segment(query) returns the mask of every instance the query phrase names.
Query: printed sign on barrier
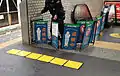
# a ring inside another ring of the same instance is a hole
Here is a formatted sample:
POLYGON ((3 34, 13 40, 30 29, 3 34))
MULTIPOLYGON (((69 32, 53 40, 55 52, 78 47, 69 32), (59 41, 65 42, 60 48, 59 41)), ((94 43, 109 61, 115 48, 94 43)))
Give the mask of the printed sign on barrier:
POLYGON ((93 43, 94 45, 95 39, 96 32, 97 26, 97 25, 96 21, 93 21, 92 31, 91 34, 90 43, 93 43))
POLYGON ((47 40, 48 36, 48 35, 47 31, 48 33, 47 29, 48 25, 47 27, 47 21, 34 21, 34 27, 35 41, 37 43, 47 43, 48 38, 47 40))
POLYGON ((93 26, 93 21, 86 21, 86 26, 84 34, 83 40, 81 48, 82 49, 88 46, 89 46, 89 42, 91 37, 91 34, 93 26))
POLYGON ((99 37, 101 29, 102 21, 102 16, 98 17, 97 18, 97 24, 96 35, 95 39, 96 41, 99 37))
POLYGON ((84 34, 86 23, 86 21, 79 21, 76 23, 80 25, 78 35, 79 33, 77 43, 77 48, 80 48, 82 43, 84 34))
POLYGON ((58 23, 56 22, 52 22, 52 45, 53 47, 58 48, 58 23))
POLYGON ((101 31, 105 30, 104 29, 105 22, 106 14, 103 14, 102 19, 101 31))
POLYGON ((77 24, 65 24, 64 28, 64 32, 62 44, 62 48, 64 49, 73 50, 71 49, 76 49, 77 35, 78 37, 79 27, 81 25, 77 24))

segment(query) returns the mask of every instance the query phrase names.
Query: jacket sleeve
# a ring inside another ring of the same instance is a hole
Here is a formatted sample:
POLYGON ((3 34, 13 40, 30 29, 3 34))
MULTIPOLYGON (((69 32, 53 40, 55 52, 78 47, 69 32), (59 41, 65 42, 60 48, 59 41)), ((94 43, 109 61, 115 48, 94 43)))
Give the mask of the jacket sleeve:
POLYGON ((48 11, 48 6, 47 2, 45 2, 45 6, 41 12, 41 14, 42 14, 48 11))
POLYGON ((61 15, 65 13, 61 0, 57 0, 55 4, 56 4, 55 7, 55 12, 56 14, 60 13, 61 15))
POLYGON ((61 0, 57 0, 55 3, 55 13, 58 13, 60 10, 62 6, 61 0))

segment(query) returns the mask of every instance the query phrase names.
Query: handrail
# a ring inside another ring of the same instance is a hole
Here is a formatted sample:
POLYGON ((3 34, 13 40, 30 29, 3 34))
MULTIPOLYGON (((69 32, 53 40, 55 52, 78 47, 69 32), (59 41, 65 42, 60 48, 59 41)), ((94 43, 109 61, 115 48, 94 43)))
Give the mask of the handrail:
POLYGON ((12 0, 16 8, 17 8, 17 6, 14 0, 12 0))
POLYGON ((1 0, 0 4, 0 8, 3 2, 3 0, 1 0))
MULTIPOLYGON (((16 13, 19 11, 10 11, 9 13, 16 13)), ((9 14, 7 13, 9 12, 0 12, 0 14, 9 14)))

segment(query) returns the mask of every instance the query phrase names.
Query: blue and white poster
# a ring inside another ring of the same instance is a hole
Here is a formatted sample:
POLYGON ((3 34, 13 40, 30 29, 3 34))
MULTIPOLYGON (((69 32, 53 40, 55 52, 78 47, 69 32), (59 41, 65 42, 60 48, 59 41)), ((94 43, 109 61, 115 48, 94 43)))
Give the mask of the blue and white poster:
POLYGON ((48 28, 47 23, 47 21, 35 21, 34 23, 34 27, 35 31, 34 29, 35 38, 35 42, 38 43, 47 43, 48 38, 47 40, 48 37, 47 26, 48 28))
POLYGON ((56 48, 58 48, 58 23, 54 22, 52 22, 52 46, 56 48))
POLYGON ((76 45, 78 36, 79 28, 80 25, 78 24, 65 24, 64 28, 64 32, 62 44, 62 48, 65 49, 69 50, 76 49, 76 45))

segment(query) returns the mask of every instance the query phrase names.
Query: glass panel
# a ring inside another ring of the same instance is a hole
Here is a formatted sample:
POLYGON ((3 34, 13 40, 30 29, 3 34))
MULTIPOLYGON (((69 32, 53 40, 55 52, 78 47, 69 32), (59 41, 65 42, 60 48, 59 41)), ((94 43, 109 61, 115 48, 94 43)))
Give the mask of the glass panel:
POLYGON ((4 13, 5 14, 0 14, 1 18, 2 16, 4 17, 0 19, 0 27, 7 26, 8 26, 8 16, 6 12, 6 14, 4 13))

